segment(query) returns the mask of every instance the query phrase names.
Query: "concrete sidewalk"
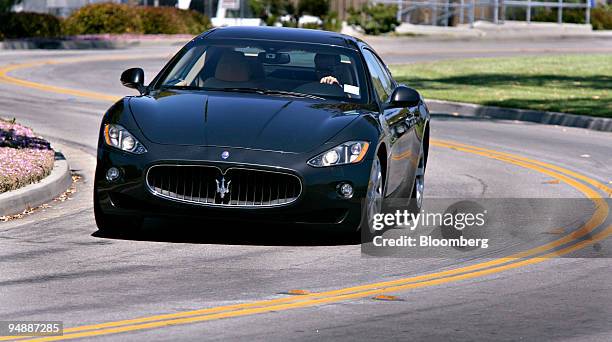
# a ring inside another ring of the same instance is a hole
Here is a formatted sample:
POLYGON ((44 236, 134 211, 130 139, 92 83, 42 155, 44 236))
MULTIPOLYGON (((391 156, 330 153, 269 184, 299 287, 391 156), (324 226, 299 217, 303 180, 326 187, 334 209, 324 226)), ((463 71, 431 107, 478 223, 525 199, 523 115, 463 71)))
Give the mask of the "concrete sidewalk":
MULTIPOLYGON (((422 25, 417 25, 406 23, 402 23, 395 31, 395 35, 388 35, 378 36, 377 38, 385 37, 392 38, 399 36, 433 39, 459 40, 464 39, 513 39, 511 40, 572 37, 607 37, 612 38, 612 31, 593 31, 591 24, 577 24, 565 23, 560 25, 556 23, 542 22, 533 22, 529 23, 516 21, 506 21, 500 24, 495 24, 485 21, 476 21, 472 27, 468 24, 446 27, 442 26, 422 25)), ((347 25, 343 25, 342 33, 361 37, 369 40, 372 37, 363 34, 353 27, 347 25)))

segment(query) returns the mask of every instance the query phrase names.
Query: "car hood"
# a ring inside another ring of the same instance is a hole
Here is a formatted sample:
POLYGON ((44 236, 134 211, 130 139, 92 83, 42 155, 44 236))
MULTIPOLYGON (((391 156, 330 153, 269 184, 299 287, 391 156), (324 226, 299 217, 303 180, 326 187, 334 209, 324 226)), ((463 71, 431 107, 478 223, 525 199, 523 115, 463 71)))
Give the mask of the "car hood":
POLYGON ((165 91, 148 96, 130 98, 130 109, 138 125, 147 139, 157 144, 213 146, 254 149, 297 153, 310 151, 329 140, 358 116, 357 106, 350 104, 289 97, 268 96, 256 94, 209 92, 165 91))

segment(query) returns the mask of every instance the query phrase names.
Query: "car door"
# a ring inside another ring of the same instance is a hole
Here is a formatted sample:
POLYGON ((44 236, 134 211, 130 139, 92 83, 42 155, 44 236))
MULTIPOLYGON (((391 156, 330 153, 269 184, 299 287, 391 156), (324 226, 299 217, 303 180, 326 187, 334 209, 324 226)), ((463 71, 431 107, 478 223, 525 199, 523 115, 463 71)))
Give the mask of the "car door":
POLYGON ((380 121, 388 127, 389 135, 389 147, 390 157, 388 161, 388 167, 386 181, 386 197, 403 197, 405 192, 404 189, 410 166, 410 161, 413 156, 413 148, 411 138, 411 129, 410 116, 407 108, 387 108, 386 106, 395 87, 395 83, 382 62, 374 52, 364 47, 363 54, 369 70, 374 91, 381 105, 380 121))
MULTIPOLYGON (((398 156, 403 160, 404 174, 401 194, 398 194, 398 197, 407 197, 411 196, 416 170, 418 166, 421 149, 424 124, 423 116, 425 113, 423 102, 413 107, 402 108, 402 118, 405 125, 405 132, 402 136, 402 153, 398 156)), ((387 75, 394 85, 394 87, 398 85, 393 79, 389 70, 379 56, 375 55, 383 68, 383 72, 387 75)))

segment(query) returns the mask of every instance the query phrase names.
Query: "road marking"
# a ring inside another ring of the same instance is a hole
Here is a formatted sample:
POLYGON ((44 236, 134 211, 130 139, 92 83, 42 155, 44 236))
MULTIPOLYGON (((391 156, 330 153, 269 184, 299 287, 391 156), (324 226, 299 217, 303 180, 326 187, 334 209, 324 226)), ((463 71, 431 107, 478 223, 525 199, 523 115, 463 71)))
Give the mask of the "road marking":
MULTIPOLYGON (((571 252, 607 237, 612 231, 612 226, 591 238, 560 250, 550 252, 544 256, 522 259, 543 253, 575 241, 587 235, 603 223, 608 214, 609 208, 598 193, 592 189, 560 173, 497 153, 483 152, 480 148, 472 149, 463 144, 457 145, 447 142, 432 141, 432 145, 451 148, 456 150, 485 156, 545 173, 572 186, 597 203, 595 214, 586 224, 576 231, 557 240, 541 246, 503 258, 450 270, 407 278, 346 288, 300 296, 295 296, 255 302, 209 308, 205 309, 139 318, 77 327, 65 329, 66 336, 46 337, 35 341, 49 341, 102 335, 212 320, 221 318, 236 317, 274 311, 293 309, 352 299, 362 298, 426 286, 430 286, 487 275, 541 262, 550 258, 571 252)), ((573 173, 573 171, 558 168, 566 173, 573 173)), ((553 166, 540 161, 539 164, 553 166)))
POLYGON ((104 56, 99 56, 84 58, 67 58, 56 60, 47 60, 7 65, 0 67, 0 81, 10 84, 58 94, 82 97, 96 100, 116 102, 122 98, 122 96, 108 94, 61 87, 34 82, 21 79, 7 75, 12 71, 49 65, 54 65, 83 62, 108 61, 139 60, 143 59, 164 58, 168 58, 168 54, 161 54, 157 55, 138 56, 130 55, 104 56))
POLYGON ((298 289, 288 290, 287 294, 292 295, 307 295, 311 294, 311 292, 307 290, 298 289))
POLYGON ((402 301, 399 297, 391 295, 377 295, 371 298, 375 300, 386 301, 402 301))
MULTIPOLYGON (((468 145, 456 142, 441 140, 433 140, 437 146, 450 148, 457 147, 462 147, 478 151, 485 152, 502 156, 507 156, 512 158, 548 168, 565 174, 583 181, 606 193, 610 197, 612 197, 612 188, 607 186, 606 185, 581 174, 558 166, 553 164, 542 162, 537 160, 514 154, 468 145)), ((611 180, 610 184, 612 184, 611 180)))
MULTIPOLYGON (((538 247, 509 256, 486 262, 429 274, 383 282, 363 285, 322 292, 255 302, 216 307, 177 313, 151 316, 105 323, 81 326, 65 329, 66 335, 40 338, 35 341, 50 341, 102 335, 211 320, 230 317, 236 317, 266 312, 285 310, 380 295, 419 287, 430 286, 492 274, 527 265, 535 264, 554 257, 572 252, 603 239, 612 234, 612 225, 590 238, 558 250, 553 249, 566 245, 584 237, 603 223, 608 215, 609 209, 607 204, 596 191, 569 177, 579 179, 612 196, 612 190, 601 183, 576 172, 554 165, 516 155, 468 145, 440 140, 431 140, 433 146, 450 148, 455 150, 479 155, 531 169, 548 175, 574 187, 595 203, 596 211, 589 221, 577 230, 557 240, 538 247), (532 256, 554 250, 539 257, 532 256)), ((23 80, 8 76, 8 72, 23 68, 54 64, 100 60, 109 60, 108 56, 88 59, 78 58, 68 60, 25 63, 0 68, 0 80, 12 84, 44 91, 102 100, 116 101, 117 97, 111 95, 51 86, 23 80)), ((143 57, 116 56, 110 59, 138 59, 143 57)), ((0 340, 15 339, 15 337, 5 337, 0 340)))
POLYGON ((379 289, 348 294, 339 296, 306 300, 299 302, 290 303, 219 313, 208 315, 174 319, 141 324, 115 327, 109 329, 88 331, 60 336, 55 336, 32 339, 27 341, 54 341, 79 338, 96 336, 156 328, 201 322, 225 318, 247 316, 261 313, 282 311, 291 309, 308 307, 352 299, 358 299, 382 293, 403 291, 421 287, 438 285, 449 282, 469 279, 493 274, 528 265, 536 264, 555 257, 576 251, 593 243, 604 239, 612 234, 612 225, 597 234, 590 240, 584 240, 555 252, 549 253, 537 258, 533 258, 503 266, 449 277, 379 289))
POLYGON ((9 76, 8 75, 9 72, 19 69, 41 66, 46 65, 59 64, 52 62, 43 62, 39 63, 27 63, 8 66, 0 68, 0 80, 12 84, 44 91, 62 94, 89 98, 93 98, 99 100, 112 101, 114 102, 120 99, 120 97, 99 93, 59 87, 24 80, 9 76))

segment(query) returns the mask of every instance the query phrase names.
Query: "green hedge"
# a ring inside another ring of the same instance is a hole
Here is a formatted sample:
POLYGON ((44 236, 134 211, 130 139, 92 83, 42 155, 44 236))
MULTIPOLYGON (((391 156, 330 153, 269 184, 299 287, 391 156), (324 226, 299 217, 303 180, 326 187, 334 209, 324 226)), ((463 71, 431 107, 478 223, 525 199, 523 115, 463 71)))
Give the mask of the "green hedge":
MULTIPOLYGON (((608 30, 612 29, 612 6, 603 6, 599 5, 591 10, 591 23, 594 30, 608 30)), ((557 9, 543 8, 536 8, 532 17, 532 21, 549 22, 557 22, 558 16, 557 9)), ((585 9, 563 9, 563 23, 570 23, 585 24, 585 9)))
POLYGON ((64 22, 64 33, 68 35, 88 34, 111 33, 119 34, 126 33, 143 33, 143 26, 141 18, 135 8, 127 5, 108 3, 100 3, 82 7, 70 15, 64 22))
POLYGON ((143 25, 143 33, 150 34, 183 34, 181 33, 197 34, 201 33, 212 27, 210 20, 205 16, 196 11, 182 10, 171 7, 138 7, 137 10, 139 12, 143 25))
POLYGON ((608 5, 606 6, 602 6, 592 9, 591 14, 591 22, 593 29, 598 30, 612 30, 612 6, 608 5))
POLYGON ((187 33, 196 35, 208 30, 212 28, 213 26, 209 18, 206 16, 196 11, 192 10, 178 10, 181 15, 187 26, 187 33))
POLYGON ((76 11, 64 21, 64 33, 68 35, 112 33, 118 34, 127 33, 162 34, 198 34, 205 31, 211 27, 210 21, 206 16, 194 11, 182 10, 171 7, 134 7, 126 5, 110 3, 102 3, 85 6, 76 11))
POLYGON ((361 9, 357 10, 351 8, 348 10, 349 16, 347 20, 348 24, 359 26, 363 29, 366 34, 376 35, 394 31, 396 27, 400 24, 397 20, 397 6, 393 5, 388 5, 378 3, 380 4, 364 4, 361 9))
POLYGON ((17 13, 6 13, 0 14, 0 39, 7 38, 45 37, 57 37, 61 36, 61 28, 60 19, 52 15, 26 12, 21 12, 17 13))

